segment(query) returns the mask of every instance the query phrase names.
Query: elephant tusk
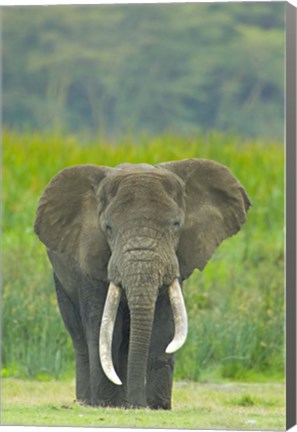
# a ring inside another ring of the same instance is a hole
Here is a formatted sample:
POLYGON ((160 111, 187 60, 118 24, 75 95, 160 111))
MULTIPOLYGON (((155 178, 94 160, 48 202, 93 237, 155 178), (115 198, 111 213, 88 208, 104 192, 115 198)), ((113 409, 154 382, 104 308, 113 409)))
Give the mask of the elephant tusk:
POLYGON ((121 289, 116 285, 112 281, 110 283, 104 308, 103 313, 100 331, 99 342, 99 354, 102 368, 108 379, 112 382, 117 385, 122 385, 121 381, 114 369, 112 358, 112 339, 115 322, 116 317, 121 295, 121 289))
POLYGON ((166 349, 166 353, 171 354, 177 351, 184 343, 186 339, 188 330, 187 314, 183 297, 181 287, 179 283, 178 279, 175 279, 169 288, 169 296, 174 318, 175 328, 175 334, 173 339, 167 347, 166 349))

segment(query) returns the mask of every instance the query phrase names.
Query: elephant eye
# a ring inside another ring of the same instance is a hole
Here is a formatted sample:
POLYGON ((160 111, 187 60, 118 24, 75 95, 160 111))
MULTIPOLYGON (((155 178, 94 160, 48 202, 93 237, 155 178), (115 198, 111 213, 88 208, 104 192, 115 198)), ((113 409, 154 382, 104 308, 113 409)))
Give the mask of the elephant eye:
POLYGON ((174 222, 173 226, 175 231, 178 231, 180 227, 180 222, 181 221, 178 220, 174 221, 174 222))
POLYGON ((109 238, 112 234, 112 228, 109 222, 105 222, 104 227, 105 231, 108 237, 109 235, 109 238))

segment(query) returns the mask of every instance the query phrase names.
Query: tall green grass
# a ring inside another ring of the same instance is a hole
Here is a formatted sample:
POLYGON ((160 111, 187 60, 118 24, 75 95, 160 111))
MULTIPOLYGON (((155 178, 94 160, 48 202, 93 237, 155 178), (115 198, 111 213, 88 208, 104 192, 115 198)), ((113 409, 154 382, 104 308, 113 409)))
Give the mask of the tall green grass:
POLYGON ((138 142, 128 139, 115 143, 100 138, 91 140, 67 136, 27 133, 21 134, 6 130, 3 136, 3 228, 3 287, 2 300, 3 323, 2 362, 4 376, 49 377, 61 377, 73 368, 73 353, 70 339, 64 328, 57 307, 50 268, 44 248, 33 232, 33 223, 39 197, 49 180, 60 170, 70 165, 90 163, 114 166, 123 162, 137 163, 141 162, 154 163, 191 157, 212 159, 227 165, 244 185, 253 203, 247 222, 239 233, 222 244, 203 272, 196 271, 185 284, 185 299, 189 315, 189 335, 186 344, 177 354, 176 379, 208 380, 220 377, 242 379, 283 377, 284 365, 284 148, 280 143, 264 142, 244 142, 238 137, 211 132, 207 135, 197 135, 189 138, 167 135, 150 139, 144 135, 138 142))

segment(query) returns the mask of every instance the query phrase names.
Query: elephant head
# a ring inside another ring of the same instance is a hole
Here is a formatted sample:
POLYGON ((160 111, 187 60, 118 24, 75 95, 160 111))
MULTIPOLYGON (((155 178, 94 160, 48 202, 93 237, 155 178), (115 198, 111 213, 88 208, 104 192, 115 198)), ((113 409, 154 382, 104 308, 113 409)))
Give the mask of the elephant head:
POLYGON ((103 369, 110 380, 120 385, 121 381, 114 370, 111 351, 113 329, 121 292, 125 292, 130 312, 131 321, 127 383, 129 404, 142 406, 148 359, 148 354, 156 301, 161 288, 167 287, 174 317, 175 335, 165 351, 172 354, 184 343, 187 331, 187 318, 180 283, 191 275, 195 268, 202 270, 220 243, 237 232, 245 221, 250 202, 245 190, 227 168, 215 162, 201 159, 188 159, 179 161, 163 163, 154 166, 143 164, 137 165, 123 164, 113 168, 91 165, 84 165, 68 168, 57 174, 46 189, 41 198, 35 223, 35 231, 48 249, 71 257, 77 264, 81 272, 98 281, 108 281, 109 287, 100 327, 100 356, 103 369))

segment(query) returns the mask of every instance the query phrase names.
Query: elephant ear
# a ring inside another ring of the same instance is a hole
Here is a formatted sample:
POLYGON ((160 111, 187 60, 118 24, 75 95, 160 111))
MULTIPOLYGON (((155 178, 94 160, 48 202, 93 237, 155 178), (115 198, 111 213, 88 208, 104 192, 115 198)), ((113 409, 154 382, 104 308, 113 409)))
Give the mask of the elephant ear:
POLYGON ((238 232, 246 219, 246 215, 251 203, 244 189, 227 167, 213 161, 200 159, 187 159, 179 161, 163 163, 158 166, 171 171, 180 177, 185 182, 185 201, 186 205, 184 225, 181 230, 180 239, 177 252, 177 256, 179 260, 181 276, 185 279, 190 276, 195 268, 202 270, 218 246, 222 241, 238 232))
POLYGON ((110 251, 104 235, 99 225, 98 220, 96 190, 99 184, 112 169, 93 165, 79 165, 65 169, 56 175, 46 188, 40 199, 35 221, 34 229, 40 240, 46 245, 47 249, 65 255, 72 260, 76 261, 81 269, 92 277, 102 279, 106 278, 106 269, 110 251))

